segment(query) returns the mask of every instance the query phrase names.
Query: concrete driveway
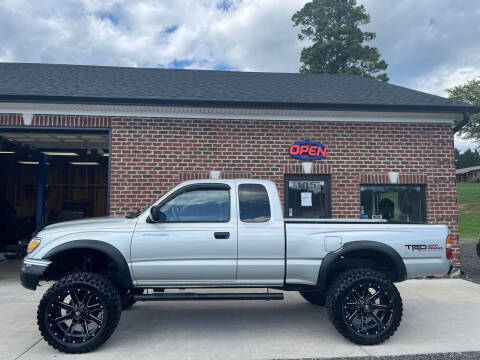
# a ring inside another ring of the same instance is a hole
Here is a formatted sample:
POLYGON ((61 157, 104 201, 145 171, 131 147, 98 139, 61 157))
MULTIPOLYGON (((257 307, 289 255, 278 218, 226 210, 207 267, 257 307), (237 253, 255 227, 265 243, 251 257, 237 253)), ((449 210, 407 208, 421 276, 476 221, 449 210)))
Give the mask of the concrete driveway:
POLYGON ((295 292, 286 292, 286 301, 237 301, 140 303, 123 313, 119 326, 108 342, 93 353, 78 355, 69 355, 60 353, 49 347, 40 337, 36 324, 36 310, 42 291, 33 292, 23 289, 16 281, 0 278, 0 359, 99 359, 198 359, 261 359, 284 358, 295 359, 317 357, 336 357, 480 351, 480 285, 462 280, 411 280, 398 285, 404 301, 404 319, 397 333, 385 344, 367 347, 352 344, 339 335, 329 322, 323 308, 314 306, 306 302, 295 292))

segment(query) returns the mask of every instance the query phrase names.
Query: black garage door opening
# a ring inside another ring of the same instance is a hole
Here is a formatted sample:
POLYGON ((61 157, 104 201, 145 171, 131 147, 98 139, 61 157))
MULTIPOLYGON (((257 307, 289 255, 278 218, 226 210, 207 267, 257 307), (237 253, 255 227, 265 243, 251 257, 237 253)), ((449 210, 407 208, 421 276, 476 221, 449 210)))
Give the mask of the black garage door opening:
POLYGON ((6 245, 28 240, 33 232, 45 224, 88 217, 104 216, 108 214, 109 154, 109 130, 71 130, 38 128, 32 129, 6 128, 0 128, 0 168, 2 173, 0 180, 0 250, 4 250, 6 245))

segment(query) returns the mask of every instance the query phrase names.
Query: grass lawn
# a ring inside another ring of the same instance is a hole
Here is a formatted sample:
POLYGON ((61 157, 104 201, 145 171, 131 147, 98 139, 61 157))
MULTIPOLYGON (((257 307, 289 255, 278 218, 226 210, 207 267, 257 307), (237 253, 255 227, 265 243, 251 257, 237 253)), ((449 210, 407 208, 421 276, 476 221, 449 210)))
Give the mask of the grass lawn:
POLYGON ((457 183, 459 217, 459 226, 460 238, 477 238, 480 233, 480 183, 457 183))

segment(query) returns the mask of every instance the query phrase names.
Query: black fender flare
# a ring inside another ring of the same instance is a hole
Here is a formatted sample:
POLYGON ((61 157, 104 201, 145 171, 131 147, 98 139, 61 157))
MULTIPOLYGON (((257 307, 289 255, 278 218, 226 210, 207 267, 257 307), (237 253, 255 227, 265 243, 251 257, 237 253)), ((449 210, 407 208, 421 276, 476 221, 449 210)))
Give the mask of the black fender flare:
POLYGON ((407 279, 407 273, 405 264, 402 258, 395 249, 385 244, 374 241, 365 241, 354 241, 344 244, 340 250, 328 253, 323 260, 320 267, 317 282, 317 287, 325 288, 327 284, 327 277, 332 266, 334 266, 336 260, 343 256, 355 251, 373 251, 379 253, 381 253, 390 259, 396 270, 396 276, 395 281, 398 282, 403 281, 407 279))
POLYGON ((76 240, 68 242, 59 245, 50 250, 43 258, 50 259, 56 255, 64 251, 79 249, 91 249, 100 252, 112 260, 117 267, 118 271, 113 277, 113 281, 122 287, 127 289, 132 287, 133 285, 129 267, 126 260, 119 250, 109 243, 97 240, 76 240))

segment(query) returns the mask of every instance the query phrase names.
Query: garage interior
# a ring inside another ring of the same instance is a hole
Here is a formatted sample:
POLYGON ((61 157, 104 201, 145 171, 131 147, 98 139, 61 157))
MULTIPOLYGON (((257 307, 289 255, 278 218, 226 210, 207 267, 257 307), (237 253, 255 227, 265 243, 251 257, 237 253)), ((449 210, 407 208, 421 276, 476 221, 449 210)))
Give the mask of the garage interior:
POLYGON ((5 129, 0 129, 0 168, 2 172, 0 179, 0 244, 0 251, 4 251, 30 239, 35 230, 46 224, 88 217, 104 216, 108 214, 109 142, 109 132, 94 130, 82 131, 78 130, 20 129, 5 129))

